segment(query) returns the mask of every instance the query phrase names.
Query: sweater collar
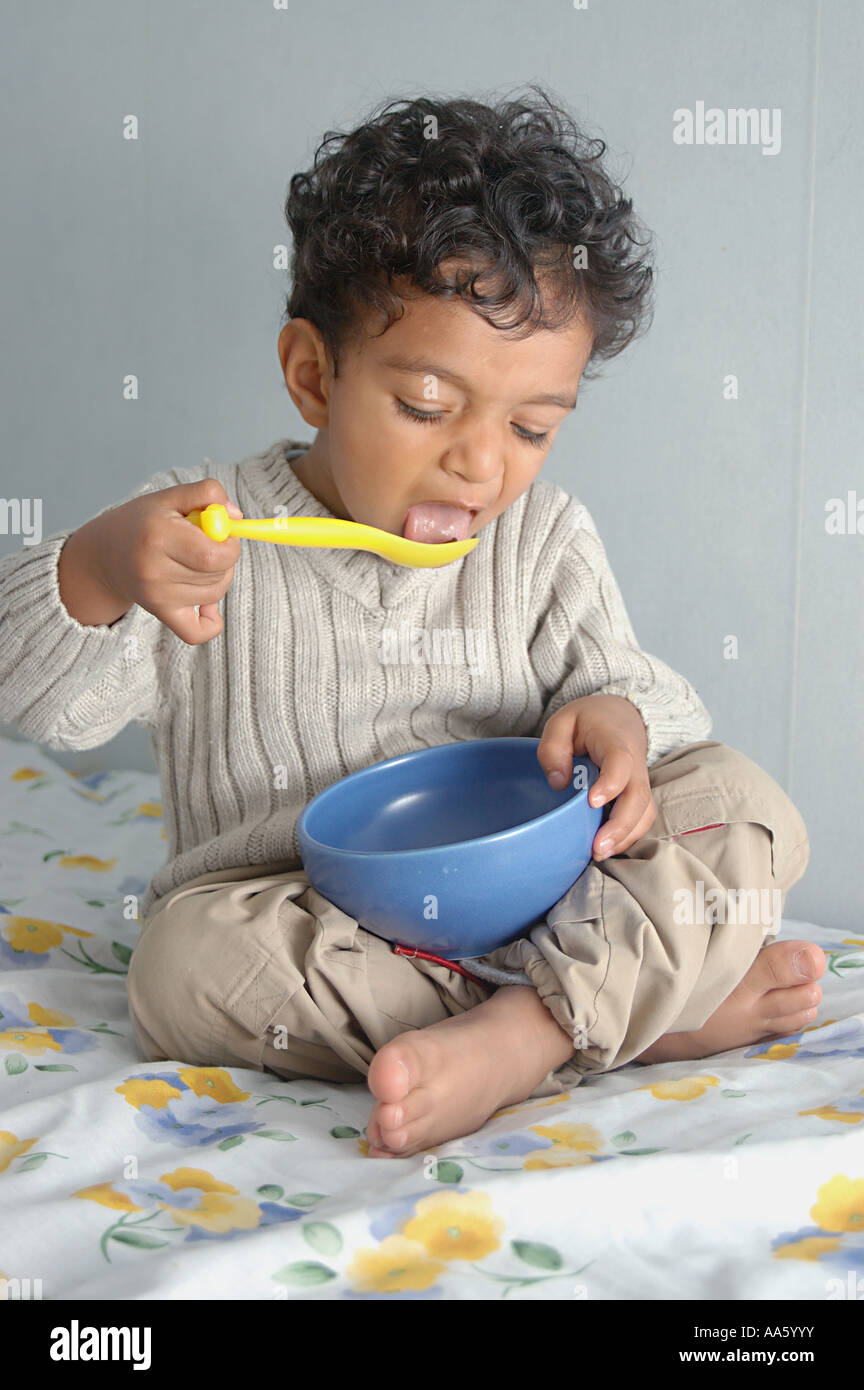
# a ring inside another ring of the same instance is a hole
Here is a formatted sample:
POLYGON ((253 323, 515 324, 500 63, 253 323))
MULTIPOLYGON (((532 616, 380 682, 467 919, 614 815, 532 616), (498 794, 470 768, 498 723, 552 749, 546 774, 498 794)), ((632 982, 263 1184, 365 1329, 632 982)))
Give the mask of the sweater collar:
MULTIPOLYGON (((441 568, 418 569, 396 564, 368 551, 333 548, 301 547, 293 550, 330 584, 348 592, 364 606, 371 609, 388 609, 413 593, 422 593, 435 584, 454 583, 464 561, 465 556, 441 568)), ((262 516, 282 515, 333 518, 334 514, 303 485, 291 467, 291 461, 310 447, 310 442, 282 439, 243 465, 243 475, 262 516)))

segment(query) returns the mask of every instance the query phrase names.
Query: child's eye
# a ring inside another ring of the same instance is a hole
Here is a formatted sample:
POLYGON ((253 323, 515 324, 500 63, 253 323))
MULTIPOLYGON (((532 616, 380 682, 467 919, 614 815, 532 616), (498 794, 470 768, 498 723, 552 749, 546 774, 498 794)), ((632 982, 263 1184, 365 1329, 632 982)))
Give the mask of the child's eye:
POLYGON ((514 427, 521 438, 538 447, 542 447, 548 437, 548 432, 540 433, 534 433, 526 430, 522 427, 518 425, 514 427))
POLYGON ((415 420, 426 422, 433 422, 441 418, 442 412, 425 412, 418 410, 402 401, 401 399, 396 398, 398 411, 415 420))
MULTIPOLYGON (((441 419, 445 412, 426 412, 418 410, 396 397, 396 404, 397 412, 415 420, 426 423, 434 423, 441 419)), ((536 433, 526 430, 522 426, 514 425, 518 436, 536 447, 542 447, 548 437, 548 432, 536 433)))

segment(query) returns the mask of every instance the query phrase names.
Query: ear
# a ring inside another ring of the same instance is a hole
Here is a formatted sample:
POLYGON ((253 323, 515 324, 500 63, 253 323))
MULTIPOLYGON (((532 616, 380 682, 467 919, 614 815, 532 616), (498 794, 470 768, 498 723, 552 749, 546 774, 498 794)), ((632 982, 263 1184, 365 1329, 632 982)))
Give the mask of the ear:
POLYGON ((328 408, 333 372, 320 331, 310 320, 294 318, 282 328, 278 340, 278 354, 286 386, 296 407, 308 425, 317 429, 326 428, 328 421, 328 408))

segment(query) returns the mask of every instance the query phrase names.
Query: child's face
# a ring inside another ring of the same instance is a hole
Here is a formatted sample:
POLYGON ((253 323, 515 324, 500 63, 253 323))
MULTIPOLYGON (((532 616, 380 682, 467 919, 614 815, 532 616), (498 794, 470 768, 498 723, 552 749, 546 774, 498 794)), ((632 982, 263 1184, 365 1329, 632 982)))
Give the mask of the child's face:
POLYGON ((361 348, 346 348, 340 357, 338 378, 330 372, 318 330, 306 320, 294 320, 280 333, 279 354, 288 389, 305 420, 319 431, 307 454, 292 465, 301 482, 335 515, 401 535, 410 506, 427 501, 461 504, 475 510, 467 534, 475 535, 525 491, 538 474, 559 426, 575 404, 578 385, 592 348, 592 332, 578 320, 558 331, 540 329, 520 341, 491 326, 459 299, 447 300, 399 286, 406 312, 381 337, 366 336, 361 348), (411 419, 398 402, 439 418, 411 419), (536 444, 527 435, 543 436, 536 444))

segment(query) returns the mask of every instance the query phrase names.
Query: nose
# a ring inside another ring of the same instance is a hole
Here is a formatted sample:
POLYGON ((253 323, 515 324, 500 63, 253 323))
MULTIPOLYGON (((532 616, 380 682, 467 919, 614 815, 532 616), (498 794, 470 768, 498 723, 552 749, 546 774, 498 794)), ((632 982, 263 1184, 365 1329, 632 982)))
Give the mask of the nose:
POLYGON ((490 482, 500 475, 503 465, 503 442, 499 433, 491 423, 476 422, 471 425, 466 425, 459 437, 451 442, 446 452, 444 464, 450 473, 475 486, 490 482))

